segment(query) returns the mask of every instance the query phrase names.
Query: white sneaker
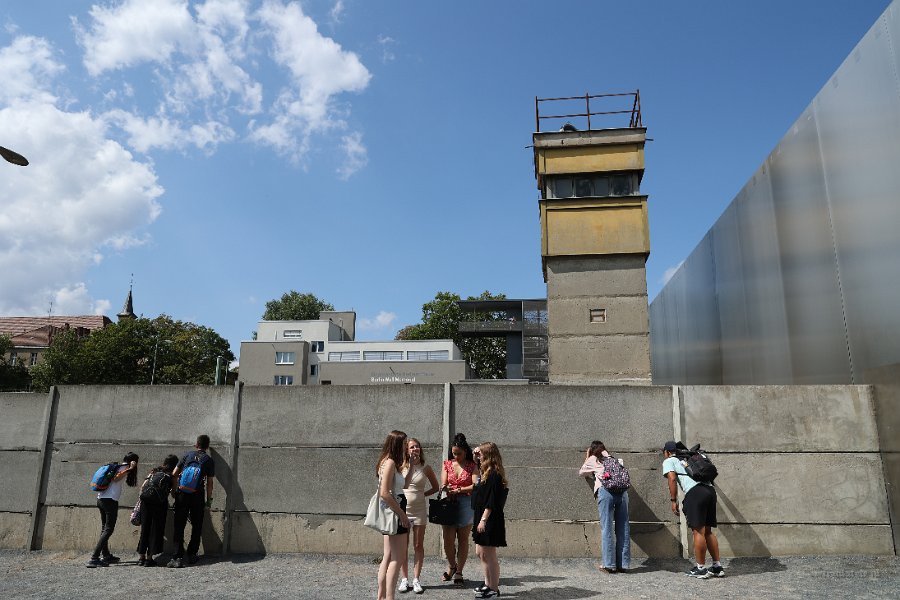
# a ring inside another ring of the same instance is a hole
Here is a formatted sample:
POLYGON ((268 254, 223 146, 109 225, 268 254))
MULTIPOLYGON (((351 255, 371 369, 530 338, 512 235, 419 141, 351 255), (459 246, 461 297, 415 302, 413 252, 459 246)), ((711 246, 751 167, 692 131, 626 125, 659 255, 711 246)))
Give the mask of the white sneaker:
POLYGON ((424 590, 420 583, 418 579, 414 579, 413 582, 413 590, 416 594, 420 594, 424 593, 424 590))
POLYGON ((410 586, 407 578, 402 578, 398 587, 398 591, 402 593, 408 592, 410 590, 410 586))

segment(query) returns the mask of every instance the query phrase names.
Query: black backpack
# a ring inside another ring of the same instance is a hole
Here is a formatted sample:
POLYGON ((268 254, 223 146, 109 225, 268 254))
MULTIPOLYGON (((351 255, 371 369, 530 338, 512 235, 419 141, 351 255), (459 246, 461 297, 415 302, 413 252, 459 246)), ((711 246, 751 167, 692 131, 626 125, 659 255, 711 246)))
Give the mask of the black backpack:
POLYGON ((152 502, 162 504, 167 504, 167 497, 171 489, 171 474, 161 471, 154 471, 146 479, 141 488, 140 495, 140 499, 146 502, 152 502))
POLYGON ((681 461, 688 476, 698 482, 712 484, 718 474, 717 469, 710 459, 700 448, 700 444, 697 444, 688 450, 682 443, 681 447, 676 449, 676 458, 681 461))

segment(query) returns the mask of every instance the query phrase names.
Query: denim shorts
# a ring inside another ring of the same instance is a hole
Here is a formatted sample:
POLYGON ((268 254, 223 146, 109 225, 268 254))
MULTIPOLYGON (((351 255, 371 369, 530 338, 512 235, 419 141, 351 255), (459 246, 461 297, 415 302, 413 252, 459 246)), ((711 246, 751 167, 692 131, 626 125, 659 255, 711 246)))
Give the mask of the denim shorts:
POLYGON ((473 525, 474 515, 474 511, 472 505, 471 496, 467 495, 457 495, 457 518, 456 527, 465 527, 473 525))

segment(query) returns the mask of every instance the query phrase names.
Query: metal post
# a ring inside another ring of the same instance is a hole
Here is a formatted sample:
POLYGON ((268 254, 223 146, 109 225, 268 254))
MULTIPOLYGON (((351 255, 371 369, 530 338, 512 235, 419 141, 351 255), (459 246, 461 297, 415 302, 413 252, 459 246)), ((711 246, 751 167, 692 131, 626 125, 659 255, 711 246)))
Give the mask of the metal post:
POLYGON ((222 357, 220 356, 216 358, 216 364, 215 381, 214 385, 221 385, 221 381, 220 376, 222 368, 222 357))
POLYGON ((154 384, 157 355, 159 342, 159 338, 158 335, 155 344, 153 362, 150 385, 154 384))

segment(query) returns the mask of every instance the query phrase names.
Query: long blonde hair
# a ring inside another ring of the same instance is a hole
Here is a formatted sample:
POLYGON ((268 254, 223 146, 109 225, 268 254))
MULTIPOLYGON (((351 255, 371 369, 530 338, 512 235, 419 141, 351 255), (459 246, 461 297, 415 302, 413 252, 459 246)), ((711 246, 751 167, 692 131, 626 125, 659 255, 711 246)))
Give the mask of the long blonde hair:
POLYGON ((381 453, 376 465, 376 475, 380 475, 380 470, 384 461, 388 458, 394 459, 396 469, 399 471, 405 460, 407 453, 405 445, 406 445, 407 434, 398 430, 393 430, 388 434, 383 445, 381 453))
POLYGON ((481 454, 480 468, 481 480, 485 481, 488 476, 491 472, 497 473, 500 477, 504 488, 508 487, 508 483, 500 452, 496 444, 492 442, 485 442, 478 447, 481 454))

